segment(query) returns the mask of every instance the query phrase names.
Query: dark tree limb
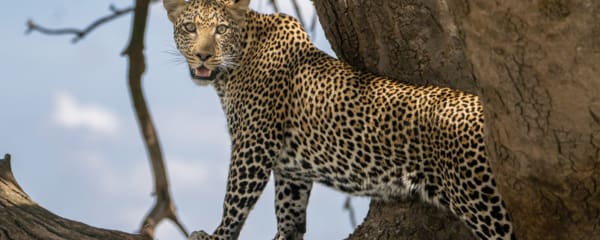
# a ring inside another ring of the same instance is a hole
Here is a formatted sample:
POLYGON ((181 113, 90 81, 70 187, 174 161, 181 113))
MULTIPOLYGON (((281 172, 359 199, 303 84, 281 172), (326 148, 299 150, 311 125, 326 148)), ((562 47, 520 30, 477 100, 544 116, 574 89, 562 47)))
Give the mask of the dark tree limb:
POLYGON ((301 12, 300 7, 297 1, 296 0, 292 0, 291 2, 298 19, 302 24, 302 25, 306 26, 307 23, 304 20, 301 12))
POLYGON ((275 12, 279 12, 279 8, 277 4, 277 1, 275 0, 269 0, 269 2, 272 6, 275 12))
POLYGON ((133 11, 135 7, 129 7, 122 9, 118 9, 113 4, 108 7, 112 14, 107 15, 96 20, 89 25, 85 29, 67 28, 63 28, 55 29, 43 27, 36 23, 31 19, 27 21, 27 26, 26 33, 28 34, 34 31, 49 35, 76 35, 72 40, 73 43, 77 43, 78 41, 82 39, 98 27, 117 18, 125 15, 133 11))
POLYGON ((486 131, 485 142, 498 187, 511 213, 518 240, 600 239, 600 123, 596 120, 600 109, 600 1, 557 1, 551 0, 533 1, 506 0, 497 2, 474 0, 446 0, 451 18, 455 19, 457 31, 461 33, 467 56, 473 66, 473 71, 485 110, 486 131))
POLYGON ((81 30, 73 28, 57 29, 50 29, 42 27, 29 20, 27 32, 38 31, 45 34, 54 35, 75 34, 74 43, 81 39, 99 26, 117 18, 130 12, 134 12, 130 42, 127 48, 123 51, 122 55, 127 56, 129 60, 128 78, 130 93, 136 114, 137 119, 150 160, 154 178, 154 195, 156 199, 154 206, 143 220, 140 230, 143 234, 153 237, 156 226, 164 219, 169 219, 179 228, 183 235, 188 236, 187 231, 178 218, 176 213, 175 206, 170 194, 168 180, 166 174, 166 170, 157 132, 152 120, 144 98, 141 83, 142 76, 145 70, 145 58, 143 53, 145 32, 149 5, 158 0, 137 0, 134 7, 130 7, 122 9, 117 9, 113 6, 109 7, 113 14, 100 18, 84 29, 81 30))
POLYGON ((357 224, 354 207, 352 205, 351 201, 352 197, 351 196, 347 196, 345 201, 343 207, 344 210, 348 211, 351 227, 354 228, 352 229, 356 228, 357 224))
POLYGON ((142 234, 131 234, 118 231, 97 228, 75 221, 63 218, 52 213, 35 203, 23 190, 16 181, 11 170, 11 156, 6 154, 4 159, 0 159, 0 239, 67 239, 90 240, 104 239, 119 240, 148 240, 152 239, 150 236, 142 234))
POLYGON ((156 202, 153 208, 145 218, 142 224, 140 231, 153 237, 155 228, 163 219, 168 219, 174 222, 184 235, 187 237, 187 232, 179 220, 175 212, 175 207, 171 197, 165 166, 157 132, 155 128, 144 98, 141 84, 142 76, 145 71, 144 41, 146 25, 150 0, 136 0, 130 42, 128 46, 122 54, 127 56, 129 61, 128 77, 130 92, 137 119, 151 163, 154 177, 154 182, 156 202))

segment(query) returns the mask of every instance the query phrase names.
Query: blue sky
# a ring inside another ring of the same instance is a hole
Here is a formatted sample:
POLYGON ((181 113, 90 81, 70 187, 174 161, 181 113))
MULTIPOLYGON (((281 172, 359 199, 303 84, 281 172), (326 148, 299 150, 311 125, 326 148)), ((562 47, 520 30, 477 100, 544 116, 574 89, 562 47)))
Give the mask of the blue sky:
MULTIPOLYGON (((41 205, 62 216, 97 226, 131 232, 137 229, 141 219, 152 204, 152 181, 148 162, 143 144, 139 135, 128 93, 126 77, 126 59, 119 55, 129 39, 130 16, 123 17, 100 28, 77 44, 71 44, 71 36, 46 36, 38 33, 24 34, 26 20, 30 18, 47 27, 82 27, 108 12, 108 6, 127 7, 132 1, 119 0, 105 1, 77 0, 31 1, 12 1, 0 9, 3 19, 0 23, 3 35, 0 39, 0 67, 2 74, 0 81, 0 154, 9 153, 13 154, 13 170, 19 182, 29 195, 41 205)), ((191 230, 202 229, 211 232, 220 220, 229 156, 229 144, 224 117, 214 90, 209 87, 197 87, 189 78, 185 65, 178 63, 177 58, 168 52, 176 51, 171 34, 172 28, 160 4, 154 4, 151 9, 147 32, 146 53, 148 68, 143 81, 145 93, 159 133, 175 200, 183 223, 191 230)), ((308 232, 305 239, 342 239, 352 231, 347 214, 341 209, 346 196, 318 185, 314 189, 308 211, 308 232)), ((240 239, 272 239, 276 228, 273 206, 273 188, 271 183, 266 189, 243 229, 240 239)), ((157 239, 184 239, 170 223, 162 223, 157 230, 157 239)), ((353 198, 359 222, 368 210, 368 198, 353 198)), ((265 1, 254 0, 252 7, 264 13, 273 11, 265 1)), ((329 49, 323 33, 319 30, 313 38, 320 48, 329 49)), ((313 13, 309 1, 302 1, 306 20, 313 13)), ((288 0, 280 2, 282 12, 291 12, 288 0)))

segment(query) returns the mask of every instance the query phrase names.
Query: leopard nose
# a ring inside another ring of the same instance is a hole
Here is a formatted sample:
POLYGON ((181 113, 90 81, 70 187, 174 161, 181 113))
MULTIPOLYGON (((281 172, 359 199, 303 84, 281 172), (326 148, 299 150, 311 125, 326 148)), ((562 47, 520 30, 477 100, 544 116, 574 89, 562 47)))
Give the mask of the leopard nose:
POLYGON ((205 61, 212 57, 212 54, 208 53, 197 53, 196 55, 201 61, 205 61))

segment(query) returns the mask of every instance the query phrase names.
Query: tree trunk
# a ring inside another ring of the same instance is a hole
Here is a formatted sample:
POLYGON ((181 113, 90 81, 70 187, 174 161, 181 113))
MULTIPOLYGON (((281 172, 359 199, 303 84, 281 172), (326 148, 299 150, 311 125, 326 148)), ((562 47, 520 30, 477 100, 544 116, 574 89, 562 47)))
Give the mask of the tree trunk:
POLYGON ((0 239, 52 239, 61 240, 66 239, 89 240, 97 240, 101 239, 112 240, 149 240, 152 238, 148 235, 141 235, 129 234, 117 231, 101 229, 89 226, 82 223, 62 218, 50 212, 36 204, 21 188, 16 181, 12 173, 10 165, 10 156, 6 155, 5 159, 0 159, 0 239))
POLYGON ((584 0, 544 0, 532 1, 506 0, 494 2, 485 0, 469 1, 452 0, 448 2, 467 46, 467 55, 473 64, 475 74, 485 108, 488 152, 493 159, 493 168, 502 193, 513 216, 519 239, 600 239, 600 132, 600 1, 584 0))
MULTIPOLYGON (((485 107, 488 154, 499 186, 514 220, 518 239, 600 239, 600 98, 600 2, 588 0, 489 1, 485 0, 409 0, 405 1, 385 0, 314 0, 315 6, 326 34, 339 58, 356 67, 413 83, 447 86, 479 94, 485 107)), ((473 238, 468 230, 447 214, 415 199, 394 203, 372 203, 368 216, 350 239, 462 239, 473 238)))
MULTIPOLYGON (((435 0, 412 1, 380 0, 315 0, 314 4, 326 34, 339 58, 357 68, 392 77, 399 80, 421 85, 428 84, 451 87, 469 92, 475 92, 476 88, 470 64, 465 57, 462 44, 452 18, 444 4, 435 0)), ((443 210, 423 202, 417 198, 412 197, 394 202, 372 202, 368 215, 363 224, 351 235, 350 239, 379 239, 383 240, 402 239, 475 239, 470 230, 448 211, 443 210)))

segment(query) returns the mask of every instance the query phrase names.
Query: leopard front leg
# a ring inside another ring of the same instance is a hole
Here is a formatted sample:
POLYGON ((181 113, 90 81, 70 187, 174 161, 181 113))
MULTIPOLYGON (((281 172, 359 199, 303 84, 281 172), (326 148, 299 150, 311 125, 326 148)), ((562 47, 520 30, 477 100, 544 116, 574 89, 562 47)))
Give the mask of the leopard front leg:
POLYGON ((188 240, 236 240, 249 213, 254 206, 265 187, 269 179, 272 166, 272 160, 268 153, 269 149, 262 144, 252 144, 241 141, 238 145, 235 140, 232 146, 232 159, 230 163, 226 193, 223 206, 223 213, 221 223, 211 236, 202 231, 193 232, 188 240))
POLYGON ((276 172, 274 173, 275 183, 275 208, 277 219, 277 233, 274 240, 302 240, 303 236, 306 231, 306 210, 312 186, 312 182, 308 181, 298 180, 286 178, 276 172))

